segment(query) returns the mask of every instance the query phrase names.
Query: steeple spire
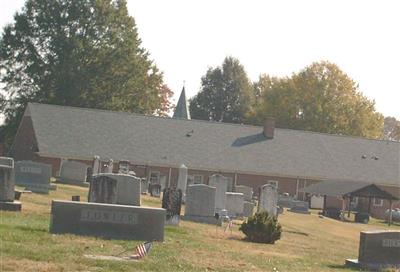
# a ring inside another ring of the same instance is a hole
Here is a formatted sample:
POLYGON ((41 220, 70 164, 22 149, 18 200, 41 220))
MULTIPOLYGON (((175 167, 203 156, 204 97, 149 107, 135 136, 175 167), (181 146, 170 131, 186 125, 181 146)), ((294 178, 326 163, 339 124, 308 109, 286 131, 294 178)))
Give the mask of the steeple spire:
POLYGON ((184 85, 181 93, 173 115, 173 118, 190 119, 191 119, 189 110, 189 106, 186 98, 185 87, 184 85))

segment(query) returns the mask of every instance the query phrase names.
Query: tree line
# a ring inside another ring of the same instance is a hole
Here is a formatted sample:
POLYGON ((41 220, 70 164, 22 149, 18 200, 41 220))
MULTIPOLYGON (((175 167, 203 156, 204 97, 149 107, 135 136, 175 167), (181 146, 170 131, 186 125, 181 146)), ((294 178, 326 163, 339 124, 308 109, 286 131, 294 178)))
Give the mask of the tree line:
MULTIPOLYGON (((53 0, 27 0, 22 10, 14 15, 14 22, 4 27, 0 40, 0 112, 6 117, 0 132, 1 141, 9 146, 12 142, 27 103, 32 102, 133 112, 166 116, 173 107, 171 100, 173 93, 163 80, 163 75, 150 57, 148 52, 141 44, 134 18, 128 15, 126 0, 53 0)), ((220 67, 210 68, 202 78, 200 91, 190 102, 191 118, 217 121, 261 125, 266 116, 276 117, 278 127, 378 138, 400 139, 400 123, 394 118, 385 118, 376 111, 374 102, 362 95, 357 84, 334 64, 327 62, 314 63, 289 77, 279 78, 261 74, 256 82, 250 81, 244 68, 236 58, 227 57, 220 67)))
POLYGON ((82 0, 78 1, 66 0, 27 0, 22 10, 15 14, 13 23, 4 27, 0 42, 0 79, 2 90, 0 97, 0 111, 5 117, 5 122, 1 129, 1 137, 9 146, 15 134, 27 103, 33 102, 143 113, 148 114, 167 115, 172 106, 170 99, 173 93, 163 81, 163 75, 149 56, 149 52, 142 47, 135 22, 133 17, 129 16, 125 0, 82 0))
POLYGON ((190 111, 192 118, 222 122, 242 123, 256 125, 261 125, 267 117, 274 117, 278 127, 327 133, 357 136, 378 139, 400 140, 400 122, 392 117, 385 117, 376 110, 374 101, 369 99, 361 93, 357 83, 353 80, 336 65, 327 61, 315 62, 289 77, 274 77, 264 74, 260 75, 256 82, 251 82, 244 68, 236 58, 226 57, 221 66, 208 69, 206 73, 201 80, 201 88, 198 94, 190 100, 190 111))

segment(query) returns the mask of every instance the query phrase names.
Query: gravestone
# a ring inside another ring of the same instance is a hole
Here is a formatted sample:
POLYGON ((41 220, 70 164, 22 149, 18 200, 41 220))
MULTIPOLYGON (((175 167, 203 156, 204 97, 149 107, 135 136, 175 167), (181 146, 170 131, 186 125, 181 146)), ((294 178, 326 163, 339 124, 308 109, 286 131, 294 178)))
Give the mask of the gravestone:
POLYGON ((292 207, 292 203, 294 200, 295 199, 291 196, 287 195, 279 195, 278 198, 278 206, 284 208, 290 208, 292 207))
POLYGON ((234 181, 232 177, 226 177, 228 182, 227 192, 235 192, 235 186, 234 181))
POLYGON ((148 193, 148 189, 149 185, 148 180, 145 178, 141 178, 141 193, 144 194, 148 193))
POLYGON ((277 212, 278 192, 276 186, 275 186, 271 184, 264 184, 260 189, 260 197, 259 202, 258 211, 263 211, 263 210, 267 211, 270 216, 277 216, 277 212))
POLYGON ((98 203, 117 204, 117 180, 107 176, 101 174, 93 176, 90 184, 88 198, 88 202, 98 203))
POLYGON ((68 233, 116 239, 145 240, 148 241, 163 241, 164 237, 164 229, 166 210, 159 208, 148 208, 133 206, 96 203, 91 203, 53 200, 51 208, 50 233, 68 233))
POLYGON ((158 197, 159 198, 161 194, 161 185, 159 184, 150 184, 150 195, 154 197, 158 197))
POLYGON ((249 217, 253 215, 254 213, 255 204, 253 202, 245 201, 244 200, 243 215, 245 217, 249 217))
POLYGON ((182 196, 182 200, 184 204, 185 203, 186 197, 186 193, 188 174, 188 169, 183 163, 179 168, 179 172, 178 179, 177 188, 181 190, 183 194, 182 196))
POLYGON ((88 167, 87 170, 86 177, 86 181, 87 183, 91 183, 91 182, 93 175, 93 171, 92 167, 88 167))
POLYGON ((216 189, 215 209, 215 213, 219 213, 221 210, 225 209, 226 203, 226 194, 228 185, 228 181, 227 178, 222 175, 218 174, 215 174, 209 177, 209 186, 215 187, 216 189))
POLYGON ((236 185, 235 188, 235 192, 242 193, 243 193, 245 201, 251 201, 253 197, 253 188, 248 186, 242 185, 236 185))
POLYGON ((356 259, 350 259, 346 260, 346 265, 363 269, 379 270, 387 267, 396 268, 400 268, 400 231, 396 230, 378 230, 374 231, 363 231, 360 233, 359 252, 358 260, 356 259))
POLYGON ((187 200, 185 210, 185 214, 184 219, 186 220, 203 223, 216 224, 218 220, 214 217, 215 213, 215 202, 216 188, 203 184, 197 184, 188 186, 187 195, 187 200))
POLYGON ((308 214, 310 214, 309 209, 309 203, 305 201, 301 201, 295 200, 296 201, 292 201, 292 206, 289 211, 297 213, 308 214))
POLYGON ((180 189, 172 188, 167 188, 163 190, 162 209, 163 207, 166 211, 166 224, 169 225, 179 225, 180 215, 181 211, 182 197, 182 192, 180 189))
POLYGON ((15 163, 15 180, 17 185, 25 187, 26 189, 36 193, 43 193, 48 194, 50 189, 55 189, 55 186, 50 186, 50 179, 52 175, 52 169, 51 165, 46 164, 37 162, 29 161, 19 161, 15 163))
POLYGON ((226 209, 228 212, 228 216, 231 217, 238 217, 243 216, 244 206, 244 196, 242 193, 230 192, 226 192, 226 209))
POLYGON ((160 183, 160 187, 162 192, 167 186, 167 176, 163 175, 160 176, 160 181, 159 181, 160 183))
POLYGON ((109 173, 113 173, 113 159, 109 159, 108 164, 107 162, 106 171, 104 172, 109 173))
POLYGON ((21 211, 21 203, 18 201, 14 201, 15 197, 15 191, 14 193, 15 185, 14 162, 13 158, 4 157, 0 157, 0 210, 15 211, 21 211))
POLYGON ((92 170, 92 174, 95 175, 99 174, 101 170, 101 166, 100 157, 96 155, 95 155, 93 159, 92 170))
POLYGON ((122 161, 119 161, 118 166, 118 173, 123 174, 129 174, 130 169, 130 165, 129 161, 124 160, 120 160, 122 161))
POLYGON ((89 202, 103 203, 114 204, 127 205, 140 206, 140 198, 141 190, 140 188, 141 184, 140 179, 134 176, 122 174, 103 173, 95 176, 93 176, 89 191, 89 202))
POLYGON ((88 166, 86 164, 74 161, 64 161, 61 166, 60 177, 59 182, 69 184, 78 185, 87 187, 89 183, 85 183, 86 179, 87 170, 88 166))
POLYGON ((311 196, 310 204, 310 208, 315 209, 323 209, 324 198, 322 196, 318 196, 312 195, 314 196, 311 196))

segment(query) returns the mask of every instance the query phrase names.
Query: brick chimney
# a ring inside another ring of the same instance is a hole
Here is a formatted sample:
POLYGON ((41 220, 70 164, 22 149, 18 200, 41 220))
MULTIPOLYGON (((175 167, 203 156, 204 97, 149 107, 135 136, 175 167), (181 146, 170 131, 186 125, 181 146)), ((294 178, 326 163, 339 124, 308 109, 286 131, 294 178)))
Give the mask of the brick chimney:
POLYGON ((264 122, 263 131, 264 136, 268 139, 272 139, 274 138, 275 122, 275 118, 269 117, 268 116, 264 122))

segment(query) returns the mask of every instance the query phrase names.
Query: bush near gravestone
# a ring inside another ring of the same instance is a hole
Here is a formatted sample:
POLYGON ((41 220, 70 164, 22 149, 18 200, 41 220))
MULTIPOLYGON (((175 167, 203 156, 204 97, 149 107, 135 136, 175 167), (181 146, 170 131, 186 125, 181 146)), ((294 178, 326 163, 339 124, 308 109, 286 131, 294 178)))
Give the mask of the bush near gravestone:
POLYGON ((243 222, 239 229, 246 235, 246 239, 252 242, 273 244, 281 238, 282 227, 278 222, 277 218, 273 216, 269 216, 267 211, 263 211, 261 212, 257 212, 255 215, 248 218, 247 222, 243 222))

